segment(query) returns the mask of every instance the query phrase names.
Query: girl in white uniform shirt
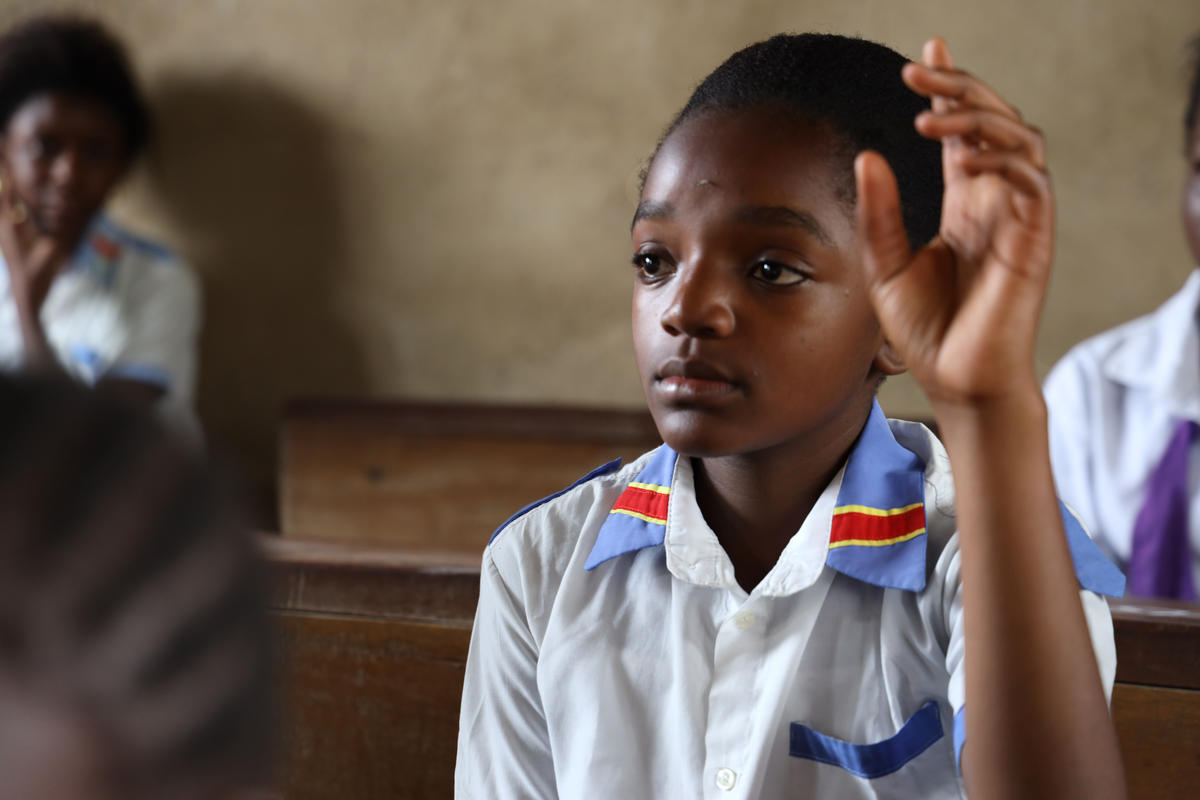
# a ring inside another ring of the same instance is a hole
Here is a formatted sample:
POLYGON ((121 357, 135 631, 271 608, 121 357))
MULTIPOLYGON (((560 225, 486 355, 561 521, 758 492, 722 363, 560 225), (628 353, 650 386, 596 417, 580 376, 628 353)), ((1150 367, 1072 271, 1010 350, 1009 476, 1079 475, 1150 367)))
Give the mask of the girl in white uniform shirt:
POLYGON ((455 795, 460 798, 941 798, 971 796, 1108 798, 1124 796, 1120 758, 1106 703, 1115 667, 1111 621, 1099 592, 1120 594, 1124 580, 1055 498, 1032 348, 1052 255, 1052 204, 1041 137, 986 85, 953 67, 944 42, 931 40, 919 65, 871 42, 829 35, 779 36, 736 53, 703 82, 669 129, 650 162, 633 225, 633 334, 647 401, 666 444, 624 468, 609 464, 558 495, 529 507, 500 529, 486 550, 461 712, 455 795), (873 399, 881 380, 908 367, 931 398, 947 449, 921 426, 887 421, 873 399))
MULTIPOLYGON (((1097 541, 1129 574, 1129 593, 1196 601, 1200 580, 1200 450, 1194 444, 1200 421, 1200 272, 1193 270, 1182 289, 1154 312, 1078 344, 1055 366, 1044 384, 1050 416, 1050 445, 1055 477, 1061 496, 1082 518, 1097 541)), ((1200 262, 1200 46, 1198 39, 1184 127, 1186 167, 1181 206, 1184 230, 1195 264, 1200 262)))
POLYGON ((99 24, 72 17, 39 17, 26 22, 0 36, 0 248, 4 268, 0 270, 0 367, 62 370, 88 384, 97 384, 141 402, 157 402, 172 420, 193 427, 192 403, 200 291, 189 269, 164 248, 131 235, 98 212, 145 145, 151 123, 121 46, 99 24))

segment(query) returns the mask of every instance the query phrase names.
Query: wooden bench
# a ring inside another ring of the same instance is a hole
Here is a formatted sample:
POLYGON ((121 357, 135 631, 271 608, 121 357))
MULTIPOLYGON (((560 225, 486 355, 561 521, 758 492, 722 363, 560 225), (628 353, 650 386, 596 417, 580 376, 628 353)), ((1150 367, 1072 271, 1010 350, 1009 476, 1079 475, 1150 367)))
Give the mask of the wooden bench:
POLYGON ((1112 713, 1118 734, 1131 799, 1160 800, 1168 798, 1194 798, 1200 795, 1200 607, 1176 602, 1124 599, 1111 601, 1118 661, 1117 679, 1112 698, 1112 713))
POLYGON ((292 400, 286 407, 281 427, 279 476, 280 520, 284 536, 382 542, 406 547, 451 550, 479 554, 494 529, 524 505, 565 488, 596 467, 618 457, 628 461, 661 443, 647 411, 407 402, 398 400, 309 399, 292 400))
MULTIPOLYGON (((265 541, 272 581, 271 602, 281 638, 287 697, 281 787, 289 798, 442 798, 451 796, 461 685, 478 589, 479 557, 452 552, 407 553, 392 548, 341 542, 306 542, 275 537, 265 541)), ((1177 603, 1119 601, 1112 602, 1119 668, 1112 703, 1132 798, 1194 798, 1200 782, 1200 608, 1177 603)))
POLYGON ((334 542, 307 542, 271 537, 265 539, 270 579, 270 603, 280 639, 280 657, 284 675, 280 788, 289 800, 396 798, 422 800, 451 797, 460 697, 472 621, 478 596, 479 558, 448 552, 415 557, 395 550, 334 542))

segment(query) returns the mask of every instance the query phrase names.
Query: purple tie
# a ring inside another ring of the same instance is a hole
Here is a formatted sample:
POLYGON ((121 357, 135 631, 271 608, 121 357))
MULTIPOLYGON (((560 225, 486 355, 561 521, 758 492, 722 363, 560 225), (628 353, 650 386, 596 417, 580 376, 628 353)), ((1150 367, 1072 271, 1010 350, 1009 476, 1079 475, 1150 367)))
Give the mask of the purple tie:
POLYGON ((1186 420, 1178 424, 1162 459, 1148 480, 1145 500, 1135 523, 1128 572, 1128 594, 1141 596, 1195 600, 1189 542, 1188 508, 1190 499, 1188 487, 1188 466, 1190 445, 1198 427, 1194 421, 1186 420))

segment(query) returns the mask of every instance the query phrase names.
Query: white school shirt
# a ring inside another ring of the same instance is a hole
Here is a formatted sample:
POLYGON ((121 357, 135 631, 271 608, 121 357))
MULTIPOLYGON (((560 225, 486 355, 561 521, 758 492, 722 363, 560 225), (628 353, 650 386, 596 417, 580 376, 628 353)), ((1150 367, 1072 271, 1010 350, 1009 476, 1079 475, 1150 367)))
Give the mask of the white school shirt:
MULTIPOLYGON (((1144 502, 1147 481, 1161 460, 1180 420, 1200 420, 1200 271, 1193 271, 1182 288, 1156 311, 1086 340, 1073 348, 1052 370, 1043 385, 1049 413, 1051 459, 1059 495, 1079 516, 1106 554, 1124 568, 1130 557, 1134 524, 1144 502)), ((1189 463, 1189 526, 1194 583, 1200 588, 1200 447, 1192 445, 1189 463)))
MULTIPOLYGON (((732 564, 696 505, 691 462, 663 446, 621 469, 608 465, 552 499, 530 507, 498 531, 484 553, 480 589, 462 702, 455 783, 458 800, 613 798, 958 798, 964 795, 956 762, 965 731, 960 563, 953 518, 953 487, 946 453, 930 431, 914 423, 885 420, 877 404, 860 440, 769 574, 748 595, 736 582, 732 564)), ((1120 594, 1124 579, 1069 517, 1068 534, 1080 581, 1089 588, 1120 594)), ((1106 695, 1110 693, 1116 665, 1111 619, 1104 599, 1085 589, 1081 594, 1106 695)))
MULTIPOLYGON (((101 213, 90 225, 70 261, 54 279, 40 313, 42 324, 59 362, 70 375, 91 386, 103 378, 122 378, 152 384, 165 390, 158 406, 168 420, 195 434, 194 399, 197 341, 200 319, 200 289, 190 269, 166 248, 130 234, 101 213)), ((24 365, 24 345, 6 262, 0 253, 0 369, 17 370, 24 365)))

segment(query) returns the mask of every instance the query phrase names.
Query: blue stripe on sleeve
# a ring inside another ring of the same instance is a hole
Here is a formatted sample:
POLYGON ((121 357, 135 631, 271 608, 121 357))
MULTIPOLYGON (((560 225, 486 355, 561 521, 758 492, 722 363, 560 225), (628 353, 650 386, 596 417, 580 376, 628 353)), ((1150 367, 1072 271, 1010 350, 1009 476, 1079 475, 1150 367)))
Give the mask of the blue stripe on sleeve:
POLYGON ((1106 558, 1088 534, 1080 521, 1067 505, 1060 500, 1059 507, 1074 568, 1079 582, 1082 587, 1095 593, 1112 597, 1120 597, 1124 594, 1125 584, 1125 577, 1118 568, 1106 558))
POLYGON ((961 755, 966 736, 965 721, 965 705, 955 713, 953 721, 953 742, 955 751, 956 765, 960 775, 962 774, 961 755))

